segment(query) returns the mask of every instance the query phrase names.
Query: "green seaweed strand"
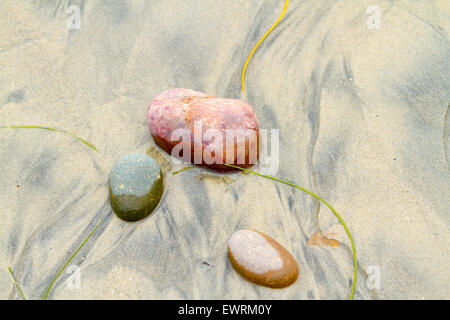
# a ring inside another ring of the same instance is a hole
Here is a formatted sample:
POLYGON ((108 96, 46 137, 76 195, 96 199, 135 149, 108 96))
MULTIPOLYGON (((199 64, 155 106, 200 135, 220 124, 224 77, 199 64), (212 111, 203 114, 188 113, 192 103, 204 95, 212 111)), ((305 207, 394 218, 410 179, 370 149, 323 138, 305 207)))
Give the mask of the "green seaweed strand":
POLYGON ((12 267, 8 267, 8 269, 11 275, 13 281, 16 286, 16 287, 19 292, 19 293, 23 299, 23 300, 27 300, 27 299, 22 289, 21 288, 20 284, 16 279, 11 268, 12 267))
POLYGON ((46 300, 48 295, 52 288, 54 284, 61 274, 71 261, 86 243, 91 237, 99 227, 103 221, 105 217, 103 217, 89 234, 85 239, 83 242, 77 249, 70 257, 62 267, 52 281, 47 290, 42 300, 46 300))
POLYGON ((187 166, 189 167, 185 167, 179 170, 172 173, 172 175, 175 175, 188 170, 196 168, 195 166, 187 166))
POLYGON ((40 126, 34 126, 27 125, 23 126, 0 126, 0 129, 40 129, 52 131, 62 133, 70 136, 87 145, 94 150, 99 153, 99 150, 91 144, 83 139, 68 131, 61 129, 48 127, 40 126))
POLYGON ((281 179, 266 175, 246 169, 236 166, 228 164, 224 164, 227 166, 241 170, 247 172, 263 177, 271 179, 297 188, 309 194, 324 203, 335 215, 339 220, 343 226, 350 240, 352 247, 354 263, 354 276, 351 294, 349 300, 353 300, 355 290, 356 286, 357 276, 357 260, 356 251, 353 239, 349 230, 343 219, 341 217, 335 210, 332 206, 319 196, 308 190, 295 184, 281 179))

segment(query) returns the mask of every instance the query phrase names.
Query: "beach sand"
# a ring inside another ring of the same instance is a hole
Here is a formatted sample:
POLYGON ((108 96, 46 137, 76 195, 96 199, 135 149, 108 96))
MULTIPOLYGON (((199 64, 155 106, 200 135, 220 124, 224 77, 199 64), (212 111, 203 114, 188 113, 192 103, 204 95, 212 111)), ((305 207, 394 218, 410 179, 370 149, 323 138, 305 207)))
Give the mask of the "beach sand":
MULTIPOLYGON (((448 1, 376 1, 380 11, 380 29, 369 29, 367 9, 374 1, 291 0, 285 18, 257 50, 247 69, 246 94, 241 91, 241 73, 245 60, 255 44, 280 15, 285 1, 262 0, 68 1, 1 0, 0 5, 0 126, 33 125, 56 127, 75 133, 95 146, 99 152, 69 136, 39 129, 0 129, 0 299, 21 299, 8 271, 10 266, 28 299, 40 299, 63 264, 104 216, 102 225, 58 278, 48 299, 348 299, 354 274, 350 242, 340 222, 327 207, 298 189, 250 174, 233 173, 226 177, 198 167, 175 175, 166 171, 166 190, 162 203, 151 217, 137 223, 122 222, 112 212, 108 197, 107 179, 114 161, 127 153, 144 152, 155 145, 146 126, 146 111, 152 97, 170 88, 189 88, 220 97, 242 99, 254 107, 262 129, 280 129, 280 167, 276 175, 314 191, 328 201, 345 220, 353 236, 358 256, 358 279, 354 299, 450 299, 449 164, 450 41, 450 5, 448 1), (228 262, 226 241, 237 229, 257 229, 273 237, 291 252, 299 264, 300 276, 296 283, 286 289, 276 290, 253 285, 240 277, 228 262), (67 8, 75 4, 81 11, 81 29, 69 30, 67 8), (308 246, 309 239, 319 232, 339 241, 339 246, 308 246), (78 286, 70 276, 77 269, 78 286)), ((162 157, 169 157, 156 146, 162 157)))

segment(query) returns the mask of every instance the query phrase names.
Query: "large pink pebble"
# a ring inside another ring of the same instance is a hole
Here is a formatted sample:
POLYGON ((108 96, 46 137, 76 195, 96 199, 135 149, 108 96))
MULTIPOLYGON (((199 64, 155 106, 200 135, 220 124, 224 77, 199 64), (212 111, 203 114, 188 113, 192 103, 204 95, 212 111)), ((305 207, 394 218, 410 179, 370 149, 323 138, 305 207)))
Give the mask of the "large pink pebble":
MULTIPOLYGON (((259 130, 255 112, 251 106, 241 100, 217 98, 203 93, 187 89, 171 89, 155 97, 148 108, 147 121, 150 132, 157 144, 170 154, 174 151, 179 151, 174 147, 180 144, 190 147, 191 153, 190 162, 197 164, 205 165, 213 169, 221 171, 233 169, 223 164, 231 164, 243 167, 248 167, 256 163, 259 158, 259 130), (184 138, 173 133, 179 133, 181 129, 188 133, 184 138), (230 133, 235 135, 236 139, 231 139, 230 133), (200 132, 202 137, 198 137, 200 132)), ((175 152, 174 156, 183 158, 183 152, 175 152)))

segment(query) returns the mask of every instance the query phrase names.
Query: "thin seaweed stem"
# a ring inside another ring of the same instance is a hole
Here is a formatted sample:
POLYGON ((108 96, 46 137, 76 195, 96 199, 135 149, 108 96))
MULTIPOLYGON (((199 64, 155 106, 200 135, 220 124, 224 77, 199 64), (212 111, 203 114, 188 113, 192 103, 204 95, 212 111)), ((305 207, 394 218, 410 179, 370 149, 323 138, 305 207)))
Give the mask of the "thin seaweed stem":
POLYGON ((260 176, 280 182, 297 188, 309 194, 325 204, 335 215, 339 220, 343 226, 350 240, 352 248, 354 263, 354 276, 351 293, 349 300, 353 300, 357 279, 357 258, 355 245, 353 239, 349 230, 345 222, 332 206, 327 202, 319 196, 312 192, 306 189, 295 184, 278 178, 263 174, 253 171, 229 164, 224 165, 234 168, 260 176))

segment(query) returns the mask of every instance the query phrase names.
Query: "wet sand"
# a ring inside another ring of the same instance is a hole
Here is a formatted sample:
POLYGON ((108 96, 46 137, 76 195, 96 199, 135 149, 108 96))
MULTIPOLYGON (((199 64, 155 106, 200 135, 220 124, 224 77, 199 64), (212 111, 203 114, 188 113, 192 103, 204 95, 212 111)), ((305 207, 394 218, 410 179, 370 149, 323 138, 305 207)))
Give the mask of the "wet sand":
POLYGON ((154 144, 146 125, 146 111, 152 97, 170 88, 189 88, 220 97, 242 99, 254 107, 262 129, 280 129, 280 169, 277 176, 297 183, 321 195, 340 213, 352 233, 358 254, 358 277, 355 299, 449 299, 449 158, 450 46, 449 1, 377 1, 381 11, 381 29, 368 29, 366 10, 374 1, 291 0, 285 19, 258 49, 247 70, 246 93, 241 92, 240 73, 250 50, 282 12, 284 1, 261 0, 187 1, 178 0, 156 1, 0 1, 0 126, 33 125, 56 127, 71 131, 95 145, 99 153, 69 136, 48 131, 27 129, 0 129, 0 299, 21 299, 7 270, 10 266, 28 298, 41 299, 56 273, 103 216, 106 220, 70 264, 79 267, 80 288, 66 284, 70 273, 63 271, 48 299, 348 299, 354 270, 350 244, 343 228, 328 208, 300 190, 249 174, 220 175, 198 168, 171 175, 182 167, 167 168, 165 197, 153 216, 138 223, 124 223, 113 214, 108 199, 107 178, 114 161, 127 153, 144 152, 154 146, 167 160, 167 155, 154 144), (257 229, 273 237, 292 253, 299 265, 300 275, 296 283, 281 291, 246 283, 232 268, 227 257, 227 240, 237 229, 257 229), (67 29, 68 3, 81 7, 81 30, 67 29), (337 246, 307 244, 319 232, 341 243, 337 246), (372 288, 368 279, 373 270, 380 270, 380 288, 372 288))

